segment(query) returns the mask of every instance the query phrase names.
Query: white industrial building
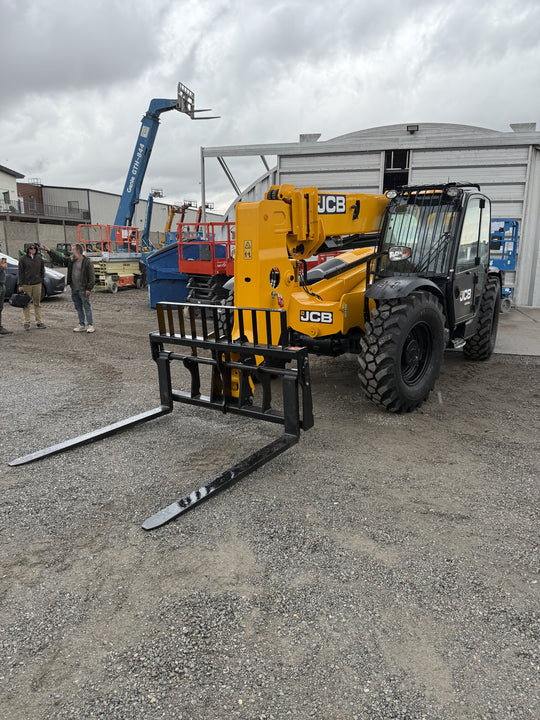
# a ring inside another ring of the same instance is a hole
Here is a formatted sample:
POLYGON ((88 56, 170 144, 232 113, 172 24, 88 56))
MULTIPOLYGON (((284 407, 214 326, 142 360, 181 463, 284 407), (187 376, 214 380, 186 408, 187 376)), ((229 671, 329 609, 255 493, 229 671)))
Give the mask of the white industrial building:
POLYGON ((232 217, 234 204, 239 200, 254 201, 262 199, 269 185, 287 183, 300 187, 314 186, 322 189, 355 192, 380 193, 397 185, 437 183, 449 181, 477 182, 492 202, 492 217, 517 220, 519 224, 519 243, 514 298, 516 305, 526 307, 540 307, 540 136, 535 123, 512 124, 509 133, 465 125, 426 123, 385 126, 363 130, 320 142, 317 135, 301 135, 298 143, 211 147, 201 147, 201 169, 204 205, 205 162, 209 158, 217 158, 238 193, 238 188, 225 161, 226 157, 260 156, 268 169, 267 157, 276 156, 276 164, 239 196, 227 214, 232 217))
MULTIPOLYGON (((52 186, 43 184, 36 178, 24 181, 25 175, 0 165, 0 249, 14 255, 29 242, 39 242, 53 246, 58 242, 73 243, 78 241, 78 226, 86 224, 99 225, 111 225, 114 221, 120 201, 120 195, 91 189, 62 186, 52 186)), ((150 241, 157 247, 162 236, 169 217, 171 205, 155 200, 153 204, 150 229, 150 241)), ((147 199, 140 199, 135 208, 132 225, 142 231, 145 223, 148 203, 147 199)), ((195 222, 198 212, 195 202, 193 207, 186 208, 185 222, 195 222)), ((223 216, 207 210, 208 222, 220 222, 223 216)), ((176 214, 171 229, 175 230, 180 217, 176 214)))
MULTIPOLYGON (((72 209, 76 209, 83 212, 89 223, 99 225, 109 225, 114 222, 121 195, 89 189, 82 189, 70 187, 42 186, 44 204, 50 206, 58 206, 67 205, 72 209)), ((166 223, 171 205, 155 200, 153 201, 150 232, 162 233, 166 223)), ((148 200, 141 198, 136 205, 132 221, 132 225, 142 231, 146 219, 148 200)), ((197 215, 196 203, 194 207, 189 207, 186 212, 186 222, 194 222, 197 215)), ((222 218, 219 214, 207 211, 210 222, 217 222, 222 218)), ((176 228, 176 222, 172 228, 176 228)))

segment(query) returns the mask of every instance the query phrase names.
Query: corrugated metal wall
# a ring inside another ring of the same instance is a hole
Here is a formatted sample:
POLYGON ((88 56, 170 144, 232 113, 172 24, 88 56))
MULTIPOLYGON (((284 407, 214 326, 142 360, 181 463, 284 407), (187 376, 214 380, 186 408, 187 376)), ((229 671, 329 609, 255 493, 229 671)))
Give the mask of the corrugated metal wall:
POLYGON ((62 207, 68 207, 68 202, 77 202, 80 210, 88 211, 88 191, 83 189, 56 187, 42 185, 42 191, 43 201, 44 205, 62 207))
POLYGON ((352 152, 348 154, 325 154, 294 156, 282 156, 279 160, 279 169, 280 183, 290 183, 299 187, 309 186, 353 192, 379 193, 381 182, 381 151, 374 152, 352 152))
MULTIPOLYGON (((114 222, 120 199, 120 195, 93 190, 62 187, 42 186, 44 204, 66 208, 70 202, 78 202, 80 211, 90 212, 89 218, 81 222, 99 225, 109 225, 114 222)), ((163 233, 168 217, 169 205, 155 201, 153 205, 151 227, 149 231, 163 233)), ((146 218, 147 200, 142 198, 136 206, 132 224, 142 230, 146 218)), ((220 214, 207 212, 207 222, 219 222, 223 218, 220 214)), ((189 208, 186 214, 186 221, 192 221, 196 219, 197 210, 189 208)), ((173 228, 178 221, 176 217, 173 228)))
POLYGON ((119 195, 89 190, 90 204, 90 215, 92 224, 111 224, 114 220, 118 208, 119 200, 119 195))
MULTIPOLYGON (((486 149, 412 150, 410 154, 410 166, 409 183, 414 184, 438 183, 449 181, 462 181, 479 183, 492 202, 494 216, 523 220, 523 205, 528 167, 528 147, 495 147, 486 149)), ((332 154, 294 155, 280 157, 278 166, 280 183, 290 183, 299 187, 308 186, 354 192, 381 192, 383 187, 385 151, 361 152, 332 154)))
POLYGON ((466 181, 480 184, 482 191, 492 200, 492 216, 522 220, 528 164, 528 146, 520 147, 498 147, 483 149, 476 148, 453 150, 416 150, 412 152, 410 182, 415 184, 434 183, 443 181, 466 181))

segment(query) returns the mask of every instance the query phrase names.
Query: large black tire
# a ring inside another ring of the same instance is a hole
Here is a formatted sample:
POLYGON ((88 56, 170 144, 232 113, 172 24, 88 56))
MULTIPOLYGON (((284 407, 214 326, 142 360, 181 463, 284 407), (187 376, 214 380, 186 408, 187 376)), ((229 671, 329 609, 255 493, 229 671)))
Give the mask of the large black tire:
POLYGON ((444 352, 444 316, 442 308, 436 297, 429 293, 418 291, 400 299, 389 300, 382 303, 372 312, 370 322, 366 324, 366 333, 361 342, 362 353, 359 359, 361 370, 359 377, 367 398, 391 412, 410 412, 426 400, 439 374, 444 352))
MULTIPOLYGON (((225 337, 227 333, 227 329, 226 318, 227 311, 223 310, 218 311, 218 325, 221 337, 225 337)), ((226 307, 230 307, 234 305, 234 290, 229 290, 226 298, 219 301, 219 305, 226 307)), ((232 324, 232 317, 231 322, 232 324)))
POLYGON ((486 360, 492 355, 495 345, 498 327, 500 306, 500 283, 498 277, 491 277, 486 280, 483 292, 478 313, 478 323, 476 333, 468 339, 463 349, 465 357, 470 360, 481 361, 486 360))
POLYGON ((137 289, 141 289, 147 287, 147 269, 145 263, 139 260, 139 267, 140 275, 136 279, 136 285, 137 289))

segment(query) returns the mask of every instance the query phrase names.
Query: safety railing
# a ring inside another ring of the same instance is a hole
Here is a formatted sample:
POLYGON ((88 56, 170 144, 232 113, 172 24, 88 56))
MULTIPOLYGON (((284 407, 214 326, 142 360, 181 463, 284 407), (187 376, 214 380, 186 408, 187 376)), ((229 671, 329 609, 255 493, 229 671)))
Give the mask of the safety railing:
POLYGON ((91 224, 80 224, 78 227, 78 241, 84 248, 86 252, 94 252, 114 254, 132 254, 138 256, 140 252, 139 237, 139 232, 137 227, 129 226, 105 225, 91 224))
POLYGON ((215 275, 221 274, 230 276, 234 274, 235 229, 234 223, 228 222, 226 223, 178 223, 177 229, 179 272, 188 274, 215 275))

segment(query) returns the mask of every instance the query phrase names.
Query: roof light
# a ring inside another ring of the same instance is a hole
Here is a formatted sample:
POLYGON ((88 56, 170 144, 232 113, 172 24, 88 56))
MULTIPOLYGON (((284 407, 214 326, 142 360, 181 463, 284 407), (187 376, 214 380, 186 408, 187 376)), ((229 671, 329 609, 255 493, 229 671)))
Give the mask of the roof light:
POLYGON ((456 197, 460 194, 460 189, 457 187, 450 187, 446 189, 446 194, 450 197, 456 197))
POLYGON ((396 190, 395 189, 389 190, 385 193, 385 196, 389 199, 393 199, 398 196, 396 195, 398 194, 396 190))

